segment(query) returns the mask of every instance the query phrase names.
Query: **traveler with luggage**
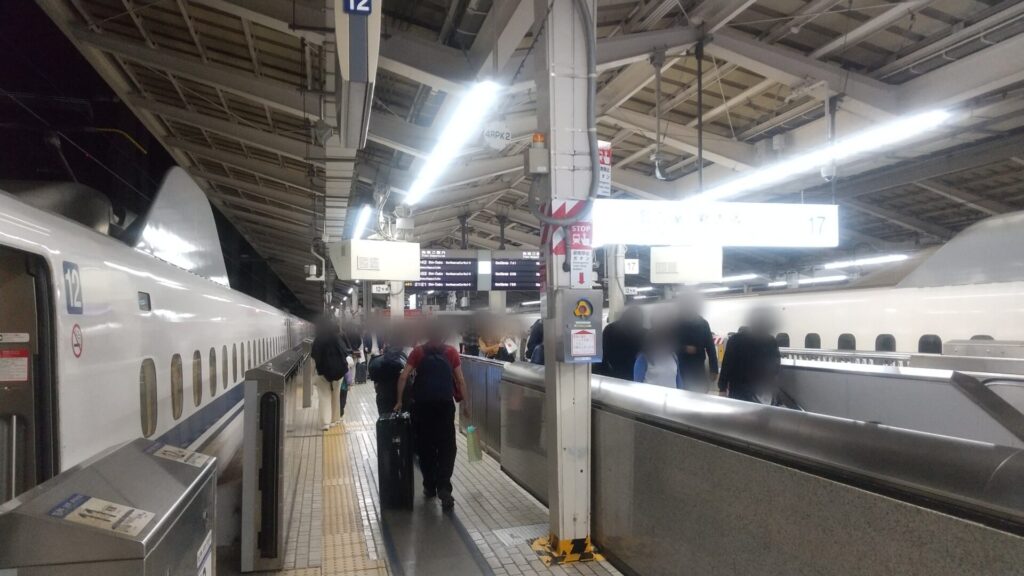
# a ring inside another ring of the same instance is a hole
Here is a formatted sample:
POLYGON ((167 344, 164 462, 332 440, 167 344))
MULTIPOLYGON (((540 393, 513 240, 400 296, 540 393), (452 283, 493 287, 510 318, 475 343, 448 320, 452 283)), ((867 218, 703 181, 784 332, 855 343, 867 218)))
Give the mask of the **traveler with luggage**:
POLYGON ((333 424, 340 422, 343 415, 344 405, 341 396, 345 377, 348 371, 347 359, 350 354, 342 339, 340 328, 334 319, 327 317, 318 322, 316 335, 311 348, 311 357, 314 361, 317 377, 315 382, 318 395, 319 412, 322 429, 327 430, 333 424))
MULTIPOLYGON (((409 355, 407 363, 399 378, 397 392, 400 399, 414 371, 412 418, 417 452, 423 477, 424 496, 428 499, 439 496, 444 510, 452 510, 454 506, 451 480, 456 456, 455 419, 455 402, 461 402, 464 396, 465 386, 459 353, 452 347, 446 344, 444 330, 439 326, 432 326, 429 331, 426 343, 416 347, 409 355)), ((396 402, 394 409, 397 413, 401 408, 401 402, 396 402)))
POLYGON ((778 391, 777 377, 781 369, 781 359, 778 345, 773 335, 776 323, 773 310, 765 308, 755 308, 750 314, 748 321, 749 330, 741 330, 729 338, 723 360, 721 373, 718 382, 719 393, 734 399, 771 405, 775 404, 778 391))
POLYGON ((398 403, 398 395, 397 391, 399 378, 407 363, 407 355, 404 351, 400 337, 396 337, 395 341, 384 350, 383 354, 374 357, 368 364, 368 377, 373 381, 376 394, 376 404, 380 415, 388 413, 398 403))

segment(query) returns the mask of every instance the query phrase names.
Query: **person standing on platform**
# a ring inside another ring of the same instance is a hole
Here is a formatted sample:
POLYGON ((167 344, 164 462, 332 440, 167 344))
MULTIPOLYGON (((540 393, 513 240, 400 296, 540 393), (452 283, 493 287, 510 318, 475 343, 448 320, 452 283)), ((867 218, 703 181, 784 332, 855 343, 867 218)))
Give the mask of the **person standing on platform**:
POLYGON ((368 364, 368 375, 373 382, 376 394, 376 404, 380 415, 386 414, 399 404, 397 389, 399 379, 407 363, 407 355, 403 348, 403 344, 401 336, 396 336, 391 345, 385 348, 382 354, 375 356, 368 364))
POLYGON ((682 382, 679 373, 679 365, 670 331, 665 327, 658 327, 651 330, 647 335, 643 351, 637 357, 634 370, 633 381, 662 386, 670 388, 682 388, 682 382))
MULTIPOLYGON (((537 319, 530 327, 526 348, 526 358, 532 361, 532 355, 538 346, 542 346, 543 340, 543 323, 541 319, 537 319)), ((539 362, 533 362, 539 364, 543 364, 543 361, 539 362)))
POLYGON ((347 359, 349 352, 342 339, 340 328, 334 319, 328 317, 321 320, 317 326, 317 332, 311 348, 311 357, 314 361, 317 377, 315 382, 318 395, 319 412, 322 429, 327 430, 332 424, 341 420, 343 409, 341 402, 341 394, 345 376, 348 371, 347 359))
MULTIPOLYGON (((461 368, 461 361, 457 350, 445 343, 445 330, 439 325, 434 325, 429 329, 426 343, 416 347, 409 355, 407 363, 398 380, 397 396, 401 399, 411 376, 415 371, 415 378, 412 388, 413 405, 411 413, 417 454, 423 478, 424 497, 428 498, 439 497, 444 511, 452 510, 454 506, 451 481, 456 456, 455 403, 463 400, 465 392, 465 382, 461 368)), ((401 410, 403 404, 399 400, 394 407, 395 412, 401 410)))
POLYGON ((622 313, 619 319, 610 323, 604 330, 602 339, 603 351, 603 360, 600 366, 600 373, 607 376, 624 380, 632 380, 637 357, 644 345, 645 337, 643 311, 636 307, 627 307, 622 313))
POLYGON ((692 392, 707 393, 711 382, 717 379, 719 370, 717 353, 712 332, 708 322, 701 315, 701 301, 697 294, 683 294, 680 298, 680 317, 675 329, 676 351, 679 362, 682 388, 692 392))
POLYGON ((775 324, 774 313, 768 309, 755 309, 751 311, 747 330, 741 330, 729 338, 722 364, 722 370, 718 382, 719 394, 735 399, 764 404, 773 405, 777 391, 777 377, 781 369, 781 358, 777 342, 773 335, 775 324))

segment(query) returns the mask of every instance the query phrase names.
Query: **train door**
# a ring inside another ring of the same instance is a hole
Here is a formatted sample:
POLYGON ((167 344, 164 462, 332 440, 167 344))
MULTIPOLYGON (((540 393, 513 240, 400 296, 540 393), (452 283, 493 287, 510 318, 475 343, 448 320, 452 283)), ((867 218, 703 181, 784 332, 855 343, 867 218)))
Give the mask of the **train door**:
POLYGON ((55 374, 54 349, 52 337, 52 303, 47 263, 40 257, 0 245, 0 502, 6 501, 51 477, 58 471, 57 453, 55 374))

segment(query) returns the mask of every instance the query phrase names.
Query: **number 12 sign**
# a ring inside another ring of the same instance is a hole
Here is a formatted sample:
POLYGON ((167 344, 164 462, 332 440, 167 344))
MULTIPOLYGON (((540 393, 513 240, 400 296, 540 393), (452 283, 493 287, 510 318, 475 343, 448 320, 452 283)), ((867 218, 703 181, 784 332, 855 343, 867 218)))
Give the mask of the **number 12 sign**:
POLYGON ((372 0, 343 0, 343 11, 350 14, 368 14, 372 13, 372 0))

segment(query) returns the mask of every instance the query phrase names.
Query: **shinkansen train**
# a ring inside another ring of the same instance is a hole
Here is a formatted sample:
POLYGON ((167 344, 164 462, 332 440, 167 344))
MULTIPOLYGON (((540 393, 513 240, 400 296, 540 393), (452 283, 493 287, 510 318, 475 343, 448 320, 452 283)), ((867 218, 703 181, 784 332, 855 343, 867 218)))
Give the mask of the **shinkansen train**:
MULTIPOLYGON (((777 339, 782 347, 875 351, 942 353, 942 342, 971 339, 1024 341, 1024 211, 991 217, 966 229, 937 250, 922 251, 903 262, 877 270, 840 286, 769 290, 741 295, 717 294, 706 301, 703 314, 717 335, 726 336, 741 329, 753 307, 766 307, 776 311, 779 322, 777 339)), ((642 304, 648 320, 667 317, 673 302, 642 304)), ((539 315, 535 313, 519 315, 524 331, 539 315)))
POLYGON ((109 201, 62 185, 0 185, 0 253, 0 503, 110 446, 141 436, 183 447, 191 446, 220 427, 241 410, 243 371, 298 343, 310 330, 307 322, 229 288, 210 205, 186 172, 173 168, 164 181, 136 245, 132 246, 102 233, 110 214, 109 201), (88 213, 76 222, 55 213, 53 209, 88 213))

